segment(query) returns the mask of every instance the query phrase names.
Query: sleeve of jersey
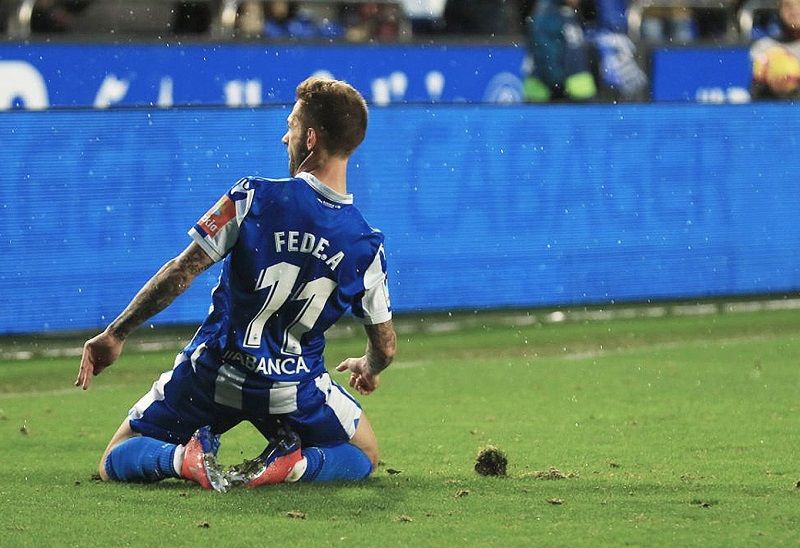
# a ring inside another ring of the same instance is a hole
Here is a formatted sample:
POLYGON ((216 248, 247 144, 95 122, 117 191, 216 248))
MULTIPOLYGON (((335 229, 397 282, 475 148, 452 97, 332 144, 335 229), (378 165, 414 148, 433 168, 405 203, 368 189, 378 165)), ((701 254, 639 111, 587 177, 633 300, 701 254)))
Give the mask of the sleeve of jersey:
POLYGON ((388 287, 387 269, 384 251, 381 244, 372 262, 366 271, 364 277, 365 290, 357 299, 352 308, 352 313, 366 325, 373 325, 389 321, 392 317, 392 313, 388 287))
POLYGON ((251 206, 255 192, 254 184, 246 178, 238 181, 231 190, 221 197, 215 205, 204 215, 197 222, 189 231, 190 237, 215 261, 219 261, 227 254, 237 241, 240 228, 251 206))

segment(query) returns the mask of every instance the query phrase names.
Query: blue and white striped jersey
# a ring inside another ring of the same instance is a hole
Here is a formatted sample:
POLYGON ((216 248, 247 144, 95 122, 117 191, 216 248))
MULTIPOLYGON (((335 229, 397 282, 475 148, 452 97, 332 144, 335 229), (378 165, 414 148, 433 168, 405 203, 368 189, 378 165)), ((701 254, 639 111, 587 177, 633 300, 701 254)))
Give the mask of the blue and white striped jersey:
POLYGON ((223 261, 219 282, 213 291, 211 311, 184 352, 188 356, 204 355, 204 362, 226 363, 244 372, 256 373, 273 382, 296 382, 316 377, 323 372, 324 332, 349 309, 367 325, 388 321, 391 317, 382 233, 370 227, 353 203, 352 195, 337 193, 307 172, 290 179, 267 179, 251 177, 240 180, 217 204, 190 229, 189 234, 215 261, 223 261))

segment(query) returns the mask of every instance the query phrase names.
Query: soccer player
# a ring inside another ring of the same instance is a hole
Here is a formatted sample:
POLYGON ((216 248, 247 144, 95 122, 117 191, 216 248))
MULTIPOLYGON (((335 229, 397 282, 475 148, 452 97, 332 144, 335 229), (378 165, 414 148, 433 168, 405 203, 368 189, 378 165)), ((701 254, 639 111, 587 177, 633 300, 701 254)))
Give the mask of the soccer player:
POLYGON ((237 482, 250 487, 287 481, 359 480, 367 477, 378 463, 378 444, 370 424, 357 401, 328 376, 323 360, 324 332, 349 309, 364 322, 367 338, 366 355, 345 360, 335 369, 350 372, 349 385, 363 395, 372 394, 395 353, 396 337, 392 324, 382 233, 368 225, 345 188, 348 158, 365 137, 368 112, 363 97, 347 83, 330 79, 310 78, 299 84, 283 142, 288 148, 290 179, 245 178, 237 182, 189 231, 193 243, 166 264, 144 285, 122 313, 101 333, 85 343, 76 386, 88 390, 93 377, 115 362, 132 330, 165 308, 214 262, 223 261, 219 282, 213 292, 211 310, 192 340, 176 357, 173 369, 164 373, 130 411, 103 453, 98 470, 104 481, 156 481, 166 477, 181 477, 220 491, 237 482), (242 421, 250 421, 269 442, 263 453, 239 473, 224 473, 215 462, 220 435, 242 421))

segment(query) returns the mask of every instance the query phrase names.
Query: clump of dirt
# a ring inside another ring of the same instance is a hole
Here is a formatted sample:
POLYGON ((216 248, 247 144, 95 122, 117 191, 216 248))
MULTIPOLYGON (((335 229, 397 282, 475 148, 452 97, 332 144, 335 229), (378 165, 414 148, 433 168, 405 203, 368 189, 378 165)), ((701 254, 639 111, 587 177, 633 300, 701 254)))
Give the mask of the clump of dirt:
POLYGON ((474 468, 479 475, 486 476, 506 476, 507 472, 507 466, 508 462, 505 453, 496 447, 490 445, 481 450, 478 454, 474 468))

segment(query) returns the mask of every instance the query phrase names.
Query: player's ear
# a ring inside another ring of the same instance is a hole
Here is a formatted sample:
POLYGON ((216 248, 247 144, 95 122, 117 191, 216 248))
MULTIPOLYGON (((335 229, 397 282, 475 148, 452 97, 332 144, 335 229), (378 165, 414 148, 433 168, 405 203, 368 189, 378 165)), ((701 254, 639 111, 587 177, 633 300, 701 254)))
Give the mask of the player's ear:
POLYGON ((307 130, 306 146, 309 151, 313 150, 316 146, 318 141, 317 133, 315 129, 310 126, 307 130))

